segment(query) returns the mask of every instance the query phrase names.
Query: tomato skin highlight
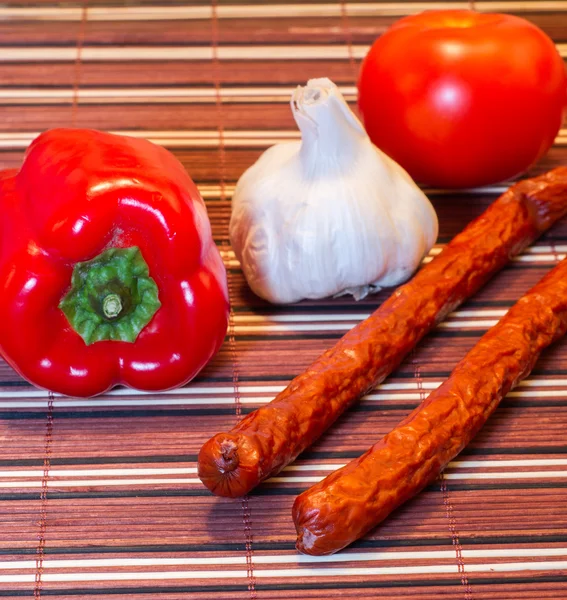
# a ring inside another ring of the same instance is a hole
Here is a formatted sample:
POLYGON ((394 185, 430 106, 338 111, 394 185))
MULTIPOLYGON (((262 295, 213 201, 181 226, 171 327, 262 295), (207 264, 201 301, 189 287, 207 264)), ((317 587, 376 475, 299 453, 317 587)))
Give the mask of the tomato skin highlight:
POLYGON ((405 168, 416 181, 433 186, 452 188, 474 187, 504 181, 525 172, 549 150, 562 124, 567 101, 567 77, 564 63, 552 40, 536 26, 521 18, 502 14, 483 14, 468 10, 429 11, 401 19, 375 41, 362 64, 358 83, 359 109, 369 136, 375 144, 405 168))

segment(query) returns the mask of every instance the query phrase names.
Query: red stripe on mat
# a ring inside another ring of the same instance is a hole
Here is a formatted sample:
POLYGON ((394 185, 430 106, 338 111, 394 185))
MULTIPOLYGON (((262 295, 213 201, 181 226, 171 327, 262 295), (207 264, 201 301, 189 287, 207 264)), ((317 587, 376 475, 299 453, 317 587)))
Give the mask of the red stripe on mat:
MULTIPOLYGON (((456 558, 458 572, 461 576, 461 580, 464 590, 464 600, 473 600, 472 590, 466 572, 464 560, 462 553, 462 547, 459 536, 455 513, 451 502, 449 490, 446 480, 442 472, 439 477, 441 485, 442 496, 445 509, 445 514, 448 520, 449 528, 456 558)), ((424 389, 420 365, 416 364, 414 368, 414 375, 419 393, 421 403, 425 400, 428 394, 424 389)), ((411 354, 415 356, 415 349, 411 354)))
POLYGON ((40 502, 40 513, 38 537, 38 543, 36 555, 34 594, 34 599, 41 599, 42 587, 43 564, 46 540, 47 520, 48 484, 50 471, 53 433, 53 395, 50 391, 49 395, 46 419, 46 425, 44 451, 43 471, 41 483, 40 502))
MULTIPOLYGON (((216 0, 212 0, 211 31, 212 54, 215 94, 215 101, 217 109, 217 122, 219 141, 219 166, 220 198, 223 203, 226 199, 226 155, 224 131, 224 116, 220 89, 221 85, 220 62, 218 55, 219 33, 218 5, 216 0)), ((232 275, 229 269, 227 276, 230 304, 228 339, 229 351, 232 363, 232 378, 234 390, 235 406, 237 420, 242 419, 242 409, 240 400, 239 379, 239 366, 235 340, 235 325, 233 305, 234 293, 232 275)), ((257 599, 253 559, 253 540, 251 510, 249 504, 248 496, 244 496, 241 501, 245 543, 247 575, 248 579, 248 588, 251 600, 257 599)), ((228 249, 230 245, 228 233, 224 239, 223 245, 228 249)), ((228 230, 230 211, 228 211, 225 225, 228 230)))
POLYGON ((343 30, 348 49, 349 65, 353 74, 353 81, 356 83, 358 76, 357 69, 354 57, 353 46, 352 32, 349 21, 347 2, 346 0, 342 0, 340 4, 341 6, 341 26, 343 30))
POLYGON ((467 576, 464 560, 462 553, 462 546, 460 542, 457 524, 454 510, 451 501, 447 482, 442 471, 440 475, 441 484, 441 488, 446 515, 449 523, 449 528, 451 535, 453 545, 455 549, 457 565, 464 591, 464 600, 473 600, 473 596, 471 586, 467 576))
POLYGON ((71 123, 74 128, 77 122, 78 104, 78 95, 81 77, 82 56, 82 52, 85 38, 88 6, 88 1, 85 0, 83 5, 77 40, 77 53, 74 68, 73 93, 72 106, 71 123))
MULTIPOLYGON (((40 514, 34 583, 34 598, 38 600, 42 597, 42 587, 43 565, 46 541, 48 505, 48 485, 50 473, 53 435, 53 394, 49 391, 46 424, 43 469, 40 497, 40 514)), ((74 65, 73 90, 71 113, 71 126, 76 126, 78 107, 78 93, 80 85, 82 60, 82 52, 85 36, 88 0, 84 0, 79 30, 77 34, 76 57, 74 65)))

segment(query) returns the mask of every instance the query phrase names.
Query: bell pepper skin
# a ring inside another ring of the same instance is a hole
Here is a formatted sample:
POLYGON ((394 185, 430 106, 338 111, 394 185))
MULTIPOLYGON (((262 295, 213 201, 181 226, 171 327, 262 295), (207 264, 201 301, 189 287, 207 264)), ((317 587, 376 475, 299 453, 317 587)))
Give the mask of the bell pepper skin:
POLYGON ((179 387, 193 378, 218 351, 226 335, 229 307, 226 273, 220 254, 214 243, 204 201, 183 167, 168 151, 145 140, 81 129, 54 129, 42 134, 28 147, 21 170, 0 172, 0 351, 5 360, 28 381, 42 388, 68 395, 90 398, 120 384, 141 390, 156 391, 179 387))

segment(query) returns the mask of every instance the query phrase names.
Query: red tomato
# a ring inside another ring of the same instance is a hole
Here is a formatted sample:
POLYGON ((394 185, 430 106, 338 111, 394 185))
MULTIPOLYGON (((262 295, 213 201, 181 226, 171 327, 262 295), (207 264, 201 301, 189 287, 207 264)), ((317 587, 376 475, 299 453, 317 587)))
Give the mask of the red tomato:
POLYGON ((543 156, 551 146, 562 122, 567 96, 567 78, 564 64, 551 39, 536 26, 521 18, 502 14, 483 14, 467 10, 426 12, 401 19, 374 43, 362 65, 358 85, 360 110, 368 133, 374 143, 404 167, 417 181, 441 187, 471 187, 502 181, 522 173, 543 156))

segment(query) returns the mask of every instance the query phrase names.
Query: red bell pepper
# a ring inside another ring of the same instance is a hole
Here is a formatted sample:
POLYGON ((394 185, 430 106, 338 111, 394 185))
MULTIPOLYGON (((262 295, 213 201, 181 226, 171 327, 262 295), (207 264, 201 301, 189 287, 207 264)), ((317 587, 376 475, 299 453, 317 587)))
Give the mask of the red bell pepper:
POLYGON ((194 183, 177 160, 168 151, 145 140, 88 130, 57 129, 41 134, 28 148, 21 170, 0 173, 1 246, 0 251, 0 351, 7 362, 26 379, 39 387, 74 396, 93 396, 120 384, 143 390, 163 390, 181 385, 193 378, 216 353, 224 340, 228 321, 228 296, 225 267, 213 239, 205 205, 194 183))

